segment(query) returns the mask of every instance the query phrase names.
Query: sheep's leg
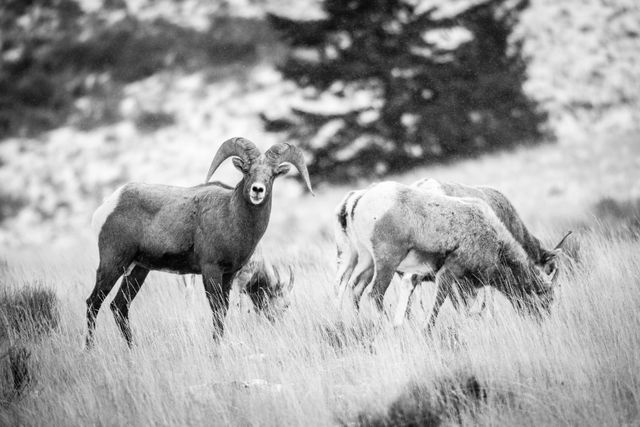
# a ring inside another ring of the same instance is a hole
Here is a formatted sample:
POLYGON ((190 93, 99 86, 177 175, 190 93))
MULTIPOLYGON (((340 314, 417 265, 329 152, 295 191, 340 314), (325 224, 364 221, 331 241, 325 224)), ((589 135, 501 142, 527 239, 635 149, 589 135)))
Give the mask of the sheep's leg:
POLYGON ((350 247, 343 248, 343 249, 338 258, 337 286, 338 292, 336 305, 340 306, 342 302, 349 283, 349 280, 354 271, 357 261, 357 252, 350 247))
POLYGON ((359 307, 360 299, 362 294, 372 278, 373 272, 373 260, 366 250, 363 249, 358 251, 357 264, 348 282, 347 287, 353 290, 353 302, 357 309, 359 307))
POLYGON ((370 300, 372 301, 379 312, 383 312, 383 304, 384 296, 388 287, 389 286, 395 272, 396 265, 391 266, 389 265, 383 265, 376 269, 375 276, 369 296, 370 300))
POLYGON ((419 275, 415 274, 407 274, 402 277, 396 305, 396 310, 393 322, 393 325, 397 327, 403 323, 405 316, 409 311, 410 298, 419 282, 419 275))
MULTIPOLYGON (((125 271, 129 264, 123 261, 115 261, 113 257, 105 256, 101 256, 101 260, 96 275, 96 283, 92 292, 86 301, 87 307, 87 326, 86 347, 89 348, 93 347, 96 317, 104 300, 111 290, 119 278, 125 271)), ((120 260, 125 258, 119 257, 120 260)))
POLYGON ((466 317, 470 317, 472 308, 477 299, 478 292, 478 288, 476 288, 472 282, 463 278, 458 280, 458 285, 456 290, 454 286, 452 286, 450 297, 454 307, 459 313, 461 308, 464 308, 464 314, 466 317))
POLYGON ((232 281, 234 274, 222 273, 219 267, 210 265, 202 269, 205 293, 212 311, 213 319, 213 334, 214 340, 220 339, 224 332, 224 322, 229 304, 229 297, 232 281))
POLYGON ((483 313, 485 311, 487 304, 487 287, 483 288, 483 300, 480 308, 479 313, 483 313))
POLYGON ((130 304, 136 296, 144 282, 149 272, 146 268, 136 265, 129 274, 124 276, 119 290, 111 304, 111 309, 118 326, 129 347, 132 345, 132 336, 129 321, 129 308, 130 304))
MULTIPOLYGON (((431 273, 421 276, 417 276, 414 278, 415 282, 413 285, 413 287, 407 303, 406 313, 405 314, 407 319, 411 319, 412 316, 411 303, 415 291, 420 284, 424 282, 433 282, 435 279, 435 275, 431 273)), ((424 311, 424 309, 421 299, 420 303, 424 311)))
POLYGON ((353 283, 353 294, 352 296, 355 307, 359 310, 362 296, 365 290, 370 283, 374 275, 374 271, 373 267, 369 266, 366 270, 363 271, 353 283))
POLYGON ((451 293, 451 283, 452 279, 449 274, 445 269, 442 269, 436 274, 435 281, 437 287, 436 296, 430 317, 428 322, 427 331, 429 334, 435 326, 436 319, 442 306, 447 298, 451 293))
POLYGON ((478 300, 479 288, 474 287, 469 290, 464 299, 467 318, 475 314, 481 315, 483 310, 485 309, 481 306, 485 304, 484 298, 483 296, 483 301, 481 304, 480 312, 479 310, 477 313, 472 312, 472 309, 476 304, 478 300))
POLYGON ((495 296, 496 292, 495 288, 494 288, 490 286, 485 289, 485 296, 488 300, 488 311, 491 318, 495 317, 495 309, 496 311, 495 302, 495 296))
POLYGON ((494 288, 486 285, 483 289, 484 298, 483 299, 480 310, 480 314, 484 314, 486 308, 486 310, 489 316, 493 318, 494 317, 494 288))
MULTIPOLYGON (((451 285, 450 287, 449 285, 449 297, 452 304, 452 305, 456 311, 456 312, 460 313, 461 304, 459 300, 464 298, 461 294, 463 292, 460 288, 456 289, 455 286, 451 285)), ((462 305, 464 305, 464 299, 462 305)))
POLYGON ((385 293, 389 286, 399 264, 405 258, 407 251, 400 250, 395 245, 383 243, 374 244, 373 252, 375 255, 374 267, 375 271, 371 289, 369 293, 369 297, 374 303, 379 312, 383 312, 383 302, 385 293))

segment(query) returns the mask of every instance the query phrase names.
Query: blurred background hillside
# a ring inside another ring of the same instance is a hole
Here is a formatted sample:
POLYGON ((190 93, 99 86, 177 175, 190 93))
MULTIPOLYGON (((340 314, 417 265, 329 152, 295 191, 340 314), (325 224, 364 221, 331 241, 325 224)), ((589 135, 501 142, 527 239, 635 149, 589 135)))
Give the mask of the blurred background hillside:
MULTIPOLYGON (((294 179, 278 183, 275 192, 283 206, 299 206, 284 212, 275 201, 273 228, 337 203, 346 186, 360 185, 385 176, 404 181, 431 175, 462 182, 499 185, 511 196, 528 189, 515 205, 529 207, 528 212, 554 204, 543 197, 556 197, 555 213, 568 206, 571 193, 579 210, 585 196, 589 203, 607 197, 636 200, 640 195, 640 7, 636 0, 477 0, 349 0, 218 0, 7 0, 0 7, 0 244, 4 247, 48 242, 65 243, 88 234, 91 213, 103 199, 125 181, 140 181, 190 186, 201 183, 218 144, 232 136, 245 136, 264 148, 278 141, 294 141, 306 150, 319 199, 295 203, 303 193, 294 179), (454 164, 454 169, 434 163, 454 164)), ((219 176, 231 183, 239 177, 228 164, 219 176)), ((316 233, 328 232, 323 220, 316 233)))

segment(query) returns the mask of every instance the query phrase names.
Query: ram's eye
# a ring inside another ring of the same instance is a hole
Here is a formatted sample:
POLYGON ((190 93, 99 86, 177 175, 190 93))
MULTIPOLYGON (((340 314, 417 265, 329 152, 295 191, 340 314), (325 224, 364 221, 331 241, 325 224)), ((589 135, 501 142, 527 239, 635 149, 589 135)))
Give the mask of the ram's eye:
POLYGON ((282 164, 278 166, 275 171, 275 175, 278 176, 286 174, 290 171, 290 165, 286 164, 282 164))

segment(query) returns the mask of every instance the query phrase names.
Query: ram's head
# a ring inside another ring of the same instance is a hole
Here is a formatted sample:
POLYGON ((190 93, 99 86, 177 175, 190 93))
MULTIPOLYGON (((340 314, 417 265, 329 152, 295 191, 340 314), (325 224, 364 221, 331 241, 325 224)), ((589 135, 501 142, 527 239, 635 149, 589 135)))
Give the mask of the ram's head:
POLYGON ((223 142, 212 162, 206 177, 205 183, 209 181, 214 172, 227 158, 232 157, 233 165, 244 175, 243 196, 251 205, 263 205, 265 201, 270 200, 272 186, 275 179, 288 173, 290 169, 290 164, 296 167, 302 176, 309 191, 313 194, 302 151, 295 146, 285 143, 279 143, 272 146, 262 155, 253 142, 241 137, 236 137, 223 142))
POLYGON ((288 278, 285 278, 276 267, 259 259, 258 261, 250 261, 240 272, 237 279, 240 286, 240 292, 246 294, 252 302, 255 311, 267 317, 270 321, 274 321, 280 317, 290 305, 290 295, 294 282, 293 268, 289 267, 288 278))

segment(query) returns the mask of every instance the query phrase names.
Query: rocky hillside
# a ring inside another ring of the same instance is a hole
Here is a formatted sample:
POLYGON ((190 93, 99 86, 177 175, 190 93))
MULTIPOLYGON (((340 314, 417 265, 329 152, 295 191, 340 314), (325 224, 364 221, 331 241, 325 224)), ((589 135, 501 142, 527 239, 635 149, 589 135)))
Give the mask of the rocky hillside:
POLYGON ((551 125, 560 140, 571 139, 587 140, 594 133, 612 133, 631 128, 637 128, 640 121, 640 92, 638 85, 640 74, 640 3, 634 0, 573 0, 558 2, 551 0, 532 0, 529 8, 523 12, 518 37, 524 44, 524 52, 529 60, 529 81, 524 89, 533 97, 539 100, 550 115, 551 125))
MULTIPOLYGON (((0 246, 11 246, 63 240, 87 234, 91 213, 103 198, 124 181, 140 181, 192 186, 202 182, 212 156, 221 141, 235 135, 244 135, 264 147, 278 141, 278 135, 264 131, 258 115, 262 112, 283 109, 304 101, 304 94, 291 83, 283 81, 273 66, 280 47, 276 46, 250 61, 192 70, 165 70, 126 85, 114 101, 117 120, 84 130, 72 122, 52 131, 33 137, 14 137, 0 141, 0 246)), ((548 0, 533 0, 531 6, 523 15, 517 36, 523 41, 530 63, 527 92, 541 101, 550 114, 552 126, 561 144, 587 144, 599 134, 622 133, 639 125, 640 95, 637 85, 640 78, 640 6, 633 0, 602 1, 598 0, 575 0, 558 3, 548 0)), ((298 13, 319 13, 316 0, 300 7, 300 2, 243 0, 235 3, 225 13, 258 17, 270 8, 298 13)), ((193 18, 199 9, 175 8, 176 2, 159 2, 152 8, 148 2, 130 2, 140 7, 131 9, 142 16, 162 16, 173 19, 180 25, 207 25, 193 18)), ((280 197, 295 198, 302 191, 290 180, 279 185, 280 197)), ((87 111, 99 105, 87 99, 80 99, 76 108, 87 111)), ((231 167, 221 169, 220 177, 232 182, 237 176, 231 167)), ((191 1, 182 4, 203 6, 206 2, 191 1)))

